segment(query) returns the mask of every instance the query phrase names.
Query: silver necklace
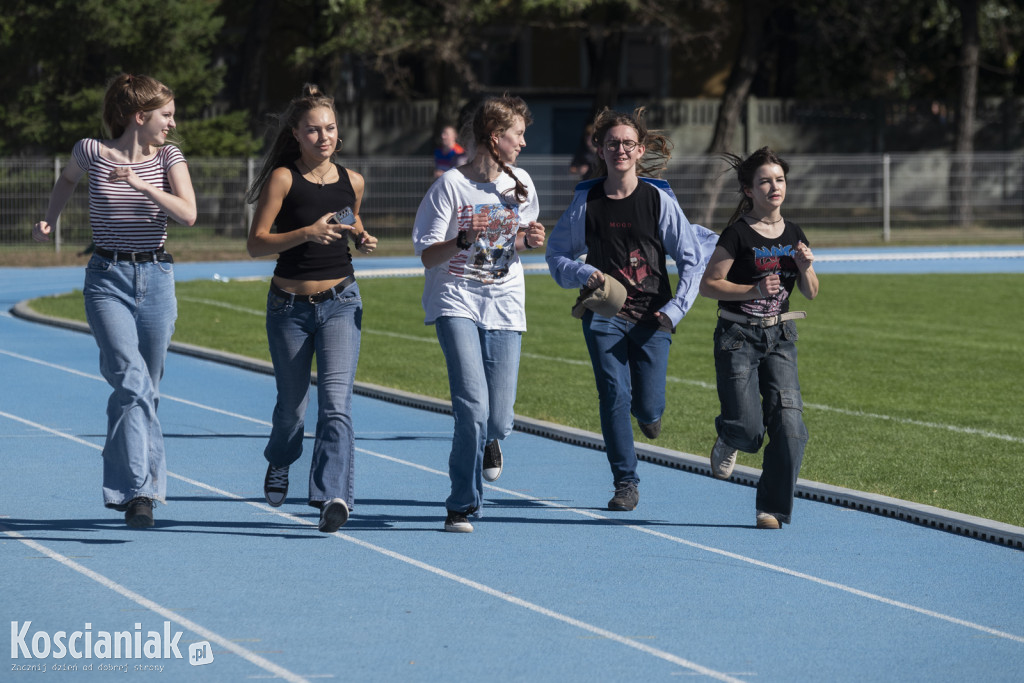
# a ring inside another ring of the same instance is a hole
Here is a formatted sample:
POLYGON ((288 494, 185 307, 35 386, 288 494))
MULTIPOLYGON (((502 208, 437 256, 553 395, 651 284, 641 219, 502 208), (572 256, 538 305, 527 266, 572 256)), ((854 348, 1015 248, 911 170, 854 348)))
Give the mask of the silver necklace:
POLYGON ((323 187, 325 183, 324 178, 326 177, 326 173, 319 175, 315 172, 313 168, 309 167, 303 159, 302 163, 306 168, 308 173, 314 176, 318 183, 319 187, 323 187))

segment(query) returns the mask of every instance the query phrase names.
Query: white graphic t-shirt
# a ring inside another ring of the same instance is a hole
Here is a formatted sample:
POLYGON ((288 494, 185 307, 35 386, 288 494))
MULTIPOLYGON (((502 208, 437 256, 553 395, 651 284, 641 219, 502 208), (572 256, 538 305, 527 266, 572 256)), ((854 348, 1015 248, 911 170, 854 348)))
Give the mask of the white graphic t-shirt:
POLYGON ((525 291, 522 266, 515 248, 515 237, 520 228, 537 219, 539 212, 536 191, 528 174, 521 169, 513 168, 515 174, 528 189, 528 199, 520 205, 503 193, 515 188, 512 179, 504 172, 492 183, 471 182, 458 168, 447 171, 430 188, 421 203, 414 223, 413 240, 417 256, 433 244, 455 238, 459 230, 470 227, 474 213, 488 215, 488 227, 468 250, 462 250, 448 261, 425 271, 423 302, 426 324, 432 324, 438 317, 446 316, 470 318, 483 328, 525 331, 525 291))

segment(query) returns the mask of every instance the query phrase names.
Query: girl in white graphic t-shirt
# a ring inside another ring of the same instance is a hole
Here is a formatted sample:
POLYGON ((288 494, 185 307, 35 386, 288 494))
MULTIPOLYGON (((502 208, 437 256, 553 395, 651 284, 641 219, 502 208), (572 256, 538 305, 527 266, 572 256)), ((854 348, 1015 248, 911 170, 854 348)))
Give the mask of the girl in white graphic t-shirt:
POLYGON ((426 269, 423 302, 426 323, 434 325, 447 365, 455 425, 449 464, 451 492, 446 501, 445 531, 472 532, 469 515, 480 515, 484 480, 495 481, 502 470, 502 453, 498 442, 512 431, 521 337, 526 328, 523 269, 517 252, 543 246, 545 227, 537 221, 540 206, 529 174, 513 165, 525 144, 525 130, 533 118, 522 98, 507 96, 487 98, 475 111, 472 121, 475 154, 468 163, 445 172, 430 188, 418 208, 413 231, 414 248, 426 269))

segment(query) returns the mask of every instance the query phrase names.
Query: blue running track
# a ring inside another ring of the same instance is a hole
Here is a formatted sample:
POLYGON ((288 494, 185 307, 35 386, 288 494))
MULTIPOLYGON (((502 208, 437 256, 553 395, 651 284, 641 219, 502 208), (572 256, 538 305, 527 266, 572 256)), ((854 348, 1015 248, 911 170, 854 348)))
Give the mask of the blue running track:
MULTIPOLYGON (((547 426, 525 420, 504 444, 506 471, 491 486, 474 534, 447 534, 442 529, 452 419, 433 401, 360 392, 353 405, 358 447, 356 501, 351 520, 333 536, 317 532, 317 512, 304 504, 308 451, 293 469, 291 497, 278 509, 263 502, 264 449, 274 397, 273 378, 265 371, 181 353, 170 353, 159 407, 169 455, 168 505, 158 507, 153 530, 127 529, 121 514, 102 508, 99 486, 107 386, 99 375, 96 345, 86 333, 20 318, 8 312, 21 300, 81 287, 82 268, 0 269, 0 641, 2 681, 74 680, 213 681, 632 681, 715 680, 754 683, 806 681, 1022 681, 1024 672, 1024 529, 952 516, 938 526, 978 525, 983 536, 952 533, 929 525, 922 506, 906 506, 923 524, 824 501, 858 496, 805 483, 791 524, 778 533, 753 529, 753 489, 707 476, 704 456, 647 450, 650 461, 641 463, 642 503, 633 513, 612 513, 603 508, 611 494, 604 454, 586 445, 596 435, 561 433, 569 441, 543 437, 547 426)), ((971 272, 972 267, 1024 273, 1024 248, 954 250, 818 251, 819 272, 971 272)), ((177 279, 268 276, 273 264, 262 262, 177 264, 177 279)), ((396 274, 419 270, 414 259, 362 259, 360 267, 396 274)), ((900 508, 899 501, 876 501, 879 507, 900 508)))

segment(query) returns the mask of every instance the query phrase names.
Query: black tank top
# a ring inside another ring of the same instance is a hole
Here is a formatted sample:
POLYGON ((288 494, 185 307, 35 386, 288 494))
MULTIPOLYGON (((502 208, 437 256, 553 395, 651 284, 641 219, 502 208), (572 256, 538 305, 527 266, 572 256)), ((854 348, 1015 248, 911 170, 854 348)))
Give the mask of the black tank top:
MULTIPOLYGON (((345 167, 335 164, 339 174, 339 181, 321 186, 305 179, 293 164, 288 167, 292 175, 292 185, 283 202, 275 221, 276 229, 279 234, 288 232, 313 224, 327 212, 335 212, 347 207, 355 208, 355 194, 345 167)), ((330 280, 344 278, 354 273, 349 245, 349 232, 345 237, 329 245, 324 245, 307 242, 279 254, 274 274, 283 278, 295 280, 330 280)))

